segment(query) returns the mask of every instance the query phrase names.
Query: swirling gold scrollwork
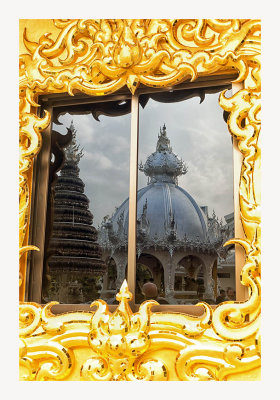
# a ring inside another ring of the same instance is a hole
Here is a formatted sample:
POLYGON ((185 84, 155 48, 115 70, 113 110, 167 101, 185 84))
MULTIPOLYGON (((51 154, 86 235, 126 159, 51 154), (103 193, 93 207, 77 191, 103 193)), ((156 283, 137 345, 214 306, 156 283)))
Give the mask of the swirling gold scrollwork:
POLYGON ((34 303, 22 303, 19 307, 20 336, 23 337, 31 334, 37 329, 41 322, 41 308, 38 304, 34 303))
MULTIPOLYGON (((113 374, 107 359, 99 356, 100 357, 92 357, 86 360, 82 366, 81 367, 80 375, 81 375, 82 380, 104 381, 108 381, 112 380, 113 374)), ((125 372, 125 368, 121 365, 118 366, 118 371, 125 372)))
POLYGON ((43 307, 35 303, 21 303, 19 316, 20 324, 20 344, 19 348, 20 362, 20 378, 24 380, 65 380, 72 372, 75 365, 75 359, 72 347, 87 345, 87 334, 89 329, 91 314, 84 314, 74 313, 70 316, 66 314, 62 316, 52 314, 51 307, 57 302, 52 302, 43 307), (74 324, 79 324, 81 328, 77 330, 70 329, 71 333, 69 335, 69 328, 74 324))
POLYGON ((237 140, 239 148, 244 157, 241 172, 239 195, 240 211, 242 224, 246 239, 233 239, 224 244, 239 244, 244 248, 246 255, 246 261, 241 273, 241 283, 249 288, 249 299, 241 304, 230 302, 219 305, 213 315, 213 327, 216 333, 226 339, 233 340, 243 340, 257 334, 260 325, 261 261, 260 242, 261 238, 260 225, 261 220, 260 209, 260 191, 257 185, 260 180, 260 149, 258 143, 261 123, 260 122, 260 65, 259 54, 250 60, 252 67, 248 72, 245 82, 246 89, 241 90, 228 99, 223 92, 220 97, 220 105, 229 112, 228 123, 230 132, 237 140))
POLYGON ((19 114, 20 118, 20 125, 19 136, 20 140, 19 155, 19 238, 20 276, 19 280, 20 288, 20 299, 23 300, 25 287, 26 259, 24 256, 28 250, 40 250, 34 246, 27 245, 30 211, 31 184, 32 178, 32 166, 33 159, 39 151, 41 147, 41 131, 47 127, 50 122, 50 115, 46 112, 42 119, 31 113, 31 104, 34 105, 34 101, 30 104, 24 96, 26 91, 20 87, 20 110, 19 114))
MULTIPOLYGON (((29 339, 34 332, 40 330, 42 322, 42 313, 45 313, 46 307, 44 309, 34 303, 28 303, 20 305, 20 321, 21 325, 20 332, 21 337, 19 351, 20 349, 20 363, 21 371, 24 371, 22 378, 26 380, 54 380, 65 379, 71 370, 73 359, 72 351, 66 348, 62 345, 53 340, 44 340, 40 343, 29 343, 28 337, 29 339)), ((50 332, 54 332, 52 328, 50 332)))
POLYGON ((237 68, 240 72, 239 80, 243 80, 248 72, 249 61, 253 57, 241 58, 238 53, 240 47, 244 52, 245 44, 250 43, 250 56, 255 53, 259 43, 259 37, 253 34, 260 29, 259 21, 237 20, 156 20, 55 20, 55 26, 62 31, 55 42, 46 34, 40 38, 39 43, 31 42, 24 32, 24 42, 29 54, 21 55, 22 71, 22 82, 28 89, 28 98, 32 97, 30 90, 41 91, 48 88, 48 92, 66 92, 73 94, 75 90, 79 90, 90 95, 104 95, 115 91, 127 83, 133 94, 140 83, 151 86, 164 86, 173 85, 187 78, 195 79, 198 75, 211 73, 227 68, 237 68))
POLYGON ((73 358, 73 352, 58 343, 54 342, 50 342, 44 344, 28 346, 28 358, 22 357, 21 362, 28 360, 28 364, 25 364, 29 371, 29 379, 34 379, 39 381, 52 380, 65 380, 70 373, 72 368, 73 358), (37 372, 34 375, 34 370, 37 372))
POLYGON ((259 367, 260 357, 260 340, 258 336, 246 340, 246 344, 242 342, 228 342, 215 335, 210 316, 207 312, 209 306, 205 305, 205 314, 200 317, 193 317, 178 313, 151 313, 150 307, 157 302, 145 302, 140 307, 139 312, 133 314, 128 304, 131 296, 125 280, 118 296, 119 305, 113 314, 108 311, 108 305, 101 300, 92 303, 98 307, 95 312, 85 313, 76 312, 59 315, 52 314, 51 309, 55 302, 50 303, 43 307, 32 303, 23 303, 20 312, 21 329, 20 334, 20 362, 21 380, 58 380, 73 379, 104 381, 113 380, 117 381, 188 380, 226 380, 241 373, 254 371, 259 367))
POLYGON ((22 303, 20 310, 20 363, 21 379, 28 380, 63 380, 78 375, 79 379, 100 381, 109 380, 121 381, 126 380, 130 381, 139 380, 168 380, 168 370, 163 360, 152 357, 147 357, 147 352, 152 350, 151 346, 155 338, 150 337, 151 325, 151 306, 158 304, 154 301, 149 301, 142 304, 138 312, 133 314, 128 304, 132 297, 125 280, 117 296, 119 307, 111 314, 106 303, 100 299, 92 304, 97 306, 96 312, 84 313, 69 313, 61 315, 54 315, 50 309, 56 302, 50 303, 43 307, 33 303, 22 303), (89 356, 85 359, 75 357, 75 351, 85 349, 89 356))
MULTIPOLYGON (((178 313, 172 314, 172 327, 180 333, 189 338, 197 338, 203 335, 205 331, 211 327, 212 323, 212 317, 213 313, 212 309, 208 304, 203 302, 200 302, 195 305, 203 307, 204 311, 203 315, 200 317, 190 315, 186 315, 178 313)), ((149 334, 155 336, 158 330, 162 334, 163 331, 169 327, 171 323, 170 318, 170 313, 153 313, 151 316, 151 323, 153 326, 153 331, 149 334)))
POLYGON ((137 381, 141 380, 146 381, 168 381, 168 370, 165 364, 161 360, 151 359, 146 359, 144 360, 139 360, 135 361, 133 365, 132 372, 127 375, 127 380, 132 381, 137 381))
MULTIPOLYGON (((150 339, 148 335, 150 328, 150 322, 151 306, 159 303, 152 301, 145 302, 141 305, 138 313, 132 314, 128 301, 132 299, 132 295, 129 291, 125 280, 119 292, 116 297, 120 304, 112 315, 108 310, 108 306, 104 301, 99 300, 92 303, 98 307, 92 318, 91 325, 91 330, 89 336, 89 343, 94 352, 101 356, 98 358, 94 357, 89 360, 82 366, 81 373, 82 377, 88 377, 90 372, 91 379, 102 380, 106 379, 117 380, 126 380, 128 375, 134 366, 136 361, 143 353, 147 351, 150 345, 150 339)), ((133 373, 131 377, 136 376, 133 373)))
POLYGON ((169 87, 185 80, 193 80, 197 77, 238 72, 237 82, 243 82, 245 87, 229 97, 222 93, 219 101, 222 108, 228 112, 228 125, 231 135, 235 137, 243 157, 240 180, 239 198, 241 217, 245 238, 235 238, 226 243, 239 244, 245 249, 246 261, 241 273, 241 283, 249 288, 249 298, 243 302, 226 302, 219 305, 213 311, 209 305, 203 305, 205 313, 202 319, 175 313, 151 313, 150 305, 144 303, 137 314, 132 314, 127 303, 129 296, 127 289, 123 290, 121 296, 128 296, 126 300, 120 298, 120 305, 115 313, 111 315, 105 303, 98 300, 96 313, 73 313, 54 316, 48 307, 44 309, 33 303, 22 303, 20 313, 21 335, 21 365, 24 372, 23 379, 57 379, 132 380, 136 379, 225 380, 240 376, 251 378, 260 367, 260 339, 259 330, 260 308, 260 151, 258 140, 260 129, 260 21, 244 19, 219 20, 215 19, 183 20, 149 19, 144 20, 53 20, 57 34, 56 38, 46 33, 38 39, 29 40, 28 28, 22 36, 28 54, 20 54, 20 246, 21 300, 24 292, 25 283, 26 251, 35 248, 28 244, 28 233, 33 159, 41 147, 41 132, 51 122, 47 112, 41 119, 35 113, 39 94, 65 93, 72 95, 79 91, 89 95, 103 95, 112 93, 127 84, 133 94, 141 84, 153 87, 169 87), (74 348, 87 349, 87 359, 77 357, 74 348), (59 368, 55 359, 62 362, 59 368))
POLYGON ((189 346, 181 351, 178 355, 176 361, 176 370, 180 379, 192 381, 217 380, 217 381, 226 380, 228 376, 251 370, 259 366, 259 358, 255 349, 249 347, 245 348, 241 343, 231 343, 227 344, 219 343, 213 343, 204 345, 201 343, 189 346))

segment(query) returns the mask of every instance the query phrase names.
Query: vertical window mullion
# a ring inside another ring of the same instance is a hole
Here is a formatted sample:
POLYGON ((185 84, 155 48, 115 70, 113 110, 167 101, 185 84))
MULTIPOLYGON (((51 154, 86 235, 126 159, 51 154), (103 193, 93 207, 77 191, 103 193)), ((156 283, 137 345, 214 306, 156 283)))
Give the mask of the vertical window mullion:
POLYGON ((129 198, 129 214, 128 237, 128 257, 127 280, 129 288, 133 295, 134 300, 135 302, 135 293, 136 271, 136 228, 137 206, 138 173, 138 148, 139 114, 139 108, 138 95, 133 95, 131 101, 131 133, 130 156, 130 175, 129 198))
MULTIPOLYGON (((239 151, 237 139, 233 136, 233 159, 234 181, 234 232, 235 232, 234 236, 238 238, 243 238, 245 237, 242 225, 240 212, 239 193, 240 176, 243 159, 243 154, 239 151)), ((241 271, 244 265, 244 261, 245 257, 243 248, 241 246, 235 245, 235 263, 236 287, 236 299, 240 301, 245 301, 248 297, 248 287, 240 285, 240 277, 241 271)), ((233 95, 244 88, 244 83, 243 82, 239 83, 232 83, 232 93, 233 95)))
MULTIPOLYGON (((42 302, 43 263, 46 224, 47 206, 47 198, 49 179, 50 157, 51 141, 52 123, 50 123, 43 133, 42 147, 36 161, 39 166, 36 175, 36 187, 33 181, 33 189, 36 193, 36 197, 33 197, 32 202, 34 209, 32 212, 30 228, 30 243, 40 249, 40 251, 35 251, 31 252, 29 261, 31 266, 30 273, 28 293, 27 292, 25 301, 30 301, 40 303, 42 302)), ((51 106, 45 106, 44 108, 52 115, 53 110, 51 106)))

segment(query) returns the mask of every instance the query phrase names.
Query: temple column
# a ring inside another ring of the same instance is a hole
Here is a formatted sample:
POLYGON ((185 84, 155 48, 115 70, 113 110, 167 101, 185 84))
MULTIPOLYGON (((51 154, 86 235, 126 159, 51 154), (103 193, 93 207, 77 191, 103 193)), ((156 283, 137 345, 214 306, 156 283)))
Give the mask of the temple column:
POLYGON ((215 283, 212 276, 212 270, 215 260, 211 259, 206 259, 208 260, 204 260, 204 269, 203 267, 204 275, 204 282, 205 288, 204 299, 208 302, 215 302, 215 296, 214 291, 215 283))
POLYGON ((181 291, 185 291, 186 288, 185 283, 185 278, 184 280, 185 276, 183 274, 182 278, 181 287, 181 291))
POLYGON ((165 292, 165 296, 168 301, 172 304, 176 304, 177 303, 174 297, 174 293, 175 273, 175 267, 172 262, 168 262, 165 266, 164 268, 164 272, 165 292))
POLYGON ((124 280, 125 278, 126 280, 126 275, 125 275, 127 263, 127 256, 119 254, 118 255, 114 257, 116 264, 117 271, 116 288, 117 292, 119 290, 124 280))
POLYGON ((204 283, 204 269, 202 265, 200 268, 199 266, 195 274, 195 277, 197 285, 197 291, 198 301, 203 301, 204 299, 205 288, 204 283))
POLYGON ((108 278, 109 271, 109 267, 108 262, 109 264, 109 259, 107 258, 106 262, 104 259, 104 261, 106 264, 106 270, 103 276, 102 287, 100 294, 100 298, 104 299, 108 299, 112 296, 111 291, 110 285, 111 281, 109 281, 109 276, 108 278))
POLYGON ((165 296, 167 300, 168 300, 170 304, 177 304, 177 301, 175 297, 174 298, 175 293, 174 289, 175 281, 175 273, 176 267, 183 256, 183 253, 178 253, 174 255, 171 257, 169 253, 162 258, 161 259, 162 264, 164 268, 164 276, 165 292, 165 296))
POLYGON ((107 290, 108 290, 108 266, 107 264, 107 269, 103 276, 102 277, 102 286, 101 293, 102 293, 107 290))
POLYGON ((117 272, 116 287, 118 292, 120 288, 125 278, 126 278, 125 273, 126 267, 126 263, 122 263, 117 265, 117 272))

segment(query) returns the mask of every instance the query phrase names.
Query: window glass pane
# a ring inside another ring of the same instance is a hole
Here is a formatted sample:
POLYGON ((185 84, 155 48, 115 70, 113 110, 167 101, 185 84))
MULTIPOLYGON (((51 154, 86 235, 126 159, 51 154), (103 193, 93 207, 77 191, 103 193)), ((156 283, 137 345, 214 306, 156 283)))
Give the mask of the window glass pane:
POLYGON ((167 92, 140 96, 139 159, 137 210, 137 262, 136 285, 136 303, 140 303, 145 299, 154 298, 162 304, 195 304, 202 299, 212 304, 221 301, 228 287, 233 288, 227 292, 230 299, 235 297, 235 264, 234 249, 223 249, 223 243, 233 236, 234 217, 233 212, 233 174, 232 141, 223 117, 223 111, 218 104, 218 89, 208 88, 206 92, 202 90, 167 92))
POLYGON ((82 106, 72 106, 70 115, 65 107, 55 111, 55 121, 63 125, 53 124, 52 141, 52 159, 50 181, 51 192, 49 204, 46 237, 44 271, 45 282, 43 293, 43 301, 56 300, 63 304, 90 303, 99 297, 110 303, 114 302, 116 293, 126 276, 127 262, 128 197, 129 191, 130 124, 130 100, 125 100, 82 106), (72 137, 65 145, 67 128, 71 131, 72 137), (56 181, 54 172, 59 167, 56 181), (64 163, 60 155, 64 153, 64 163), (58 133, 64 133, 64 138, 58 133))

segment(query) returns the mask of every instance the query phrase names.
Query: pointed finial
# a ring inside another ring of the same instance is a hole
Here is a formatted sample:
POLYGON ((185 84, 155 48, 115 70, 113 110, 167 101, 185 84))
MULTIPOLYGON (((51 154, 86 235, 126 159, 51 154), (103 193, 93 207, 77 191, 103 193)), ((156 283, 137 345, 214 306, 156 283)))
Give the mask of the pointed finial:
POLYGON ((75 129, 74 125, 73 120, 72 118, 69 129, 73 131, 75 129))
POLYGON ((65 151, 65 156, 67 161, 71 161, 76 163, 77 165, 83 156, 84 155, 83 151, 83 147, 81 150, 79 144, 77 144, 77 139, 76 134, 77 132, 74 126, 73 120, 72 120, 69 128, 67 128, 72 134, 72 139, 70 143, 66 146, 65 151))
POLYGON ((132 293, 129 291, 128 286, 126 279, 125 279, 122 284, 120 289, 117 295, 116 296, 116 300, 120 302, 121 302, 127 299, 127 300, 131 300, 132 298, 132 293))

